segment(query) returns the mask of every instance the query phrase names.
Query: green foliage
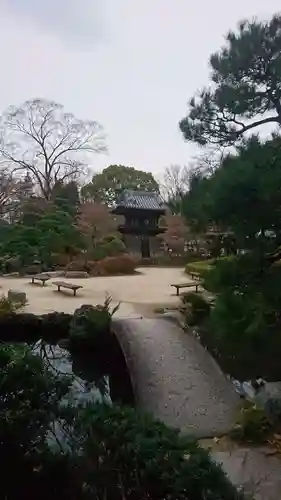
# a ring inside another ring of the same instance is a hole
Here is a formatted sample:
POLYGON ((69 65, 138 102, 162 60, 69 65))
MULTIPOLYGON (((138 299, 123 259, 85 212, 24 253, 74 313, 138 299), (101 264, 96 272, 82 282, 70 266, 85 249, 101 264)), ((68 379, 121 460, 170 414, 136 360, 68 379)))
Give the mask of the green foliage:
POLYGON ((36 486, 36 461, 40 463, 39 458, 46 448, 46 436, 54 421, 58 417, 60 412, 59 403, 68 391, 69 380, 65 378, 58 380, 46 369, 40 357, 33 354, 24 346, 0 345, 0 383, 1 387, 0 404, 0 440, 1 492, 0 497, 5 498, 19 498, 19 491, 24 492, 29 498, 31 483, 36 486))
POLYGON ((54 311, 50 313, 45 314, 40 317, 40 325, 38 329, 38 339, 42 340, 47 343, 56 345, 61 339, 67 339, 69 336, 70 326, 73 316, 72 314, 66 314, 68 313, 54 311))
POLYGON ((178 432, 153 419, 149 416, 140 414, 133 409, 114 406, 99 405, 95 407, 88 407, 80 419, 76 420, 70 448, 78 450, 82 448, 84 452, 82 463, 83 478, 86 484, 90 484, 90 491, 94 498, 128 498, 135 500, 142 498, 165 499, 216 500, 222 497, 228 500, 242 500, 243 496, 238 494, 228 481, 219 466, 211 462, 207 452, 200 449, 194 441, 184 437, 180 437, 178 432), (91 436, 98 436, 94 441, 91 436))
MULTIPOLYGON (((132 408, 90 403, 86 406, 67 407, 70 378, 56 375, 46 367, 41 358, 22 346, 0 344, 0 464, 2 472, 0 490, 0 498, 21 498, 23 493, 28 498, 46 498, 75 500, 95 498, 120 500, 124 499, 137 500, 141 498, 165 499, 216 500, 221 497, 227 500, 242 500, 243 496, 237 493, 219 466, 212 462, 207 452, 203 450, 191 439, 185 437, 149 416, 141 414, 132 408)), ((103 307, 108 312, 111 306, 108 299, 103 307)))
POLYGON ((73 181, 66 183, 59 181, 54 186, 52 192, 52 200, 57 207, 61 210, 68 213, 73 216, 75 215, 80 202, 79 195, 78 187, 77 183, 73 181))
POLYGON ((126 252, 126 247, 122 240, 118 237, 114 235, 109 235, 100 239, 95 245, 93 249, 92 254, 94 260, 100 260, 109 257, 121 255, 126 252))
POLYGON ((0 316, 10 315, 15 313, 16 311, 20 310, 26 305, 26 301, 16 301, 4 295, 3 294, 0 298, 0 316))
POLYGON ((210 311, 210 305, 200 294, 192 292, 186 292, 181 296, 181 300, 183 305, 187 325, 191 326, 194 325, 199 325, 203 322, 209 317, 210 311))
POLYGON ((49 498, 70 500, 96 498, 101 500, 107 498, 136 500, 141 498, 170 499, 215 500, 222 497, 226 500, 242 500, 243 496, 237 493, 220 468, 211 461, 207 452, 199 448, 194 441, 180 436, 177 432, 148 416, 140 414, 133 409, 116 406, 90 404, 86 407, 73 408, 61 406, 60 402, 67 394, 68 380, 56 378, 44 366, 41 359, 22 348, 0 346, 0 382, 1 386, 0 407, 0 461, 2 474, 0 491, 3 498, 20 498, 23 492, 29 498, 49 498), (63 433, 52 434, 57 430, 55 422, 62 424, 63 433))
MULTIPOLYGON (((281 183, 280 138, 275 137, 265 143, 253 138, 245 142, 237 149, 236 154, 229 155, 213 173, 206 178, 205 193, 201 191, 198 195, 203 198, 198 206, 208 205, 209 218, 220 228, 233 237, 238 248, 243 251, 225 258, 216 259, 208 271, 203 274, 205 288, 216 295, 215 307, 211 310, 210 321, 201 331, 201 340, 218 360, 224 371, 241 380, 250 379, 261 376, 269 380, 279 380, 281 375, 280 366, 281 345, 280 322, 281 296, 280 281, 281 277, 279 264, 281 239, 280 214, 280 187, 281 183)), ((197 264, 187 265, 188 270, 195 270, 201 274, 197 264)))
POLYGON ((52 417, 51 413, 46 413, 46 409, 50 412, 51 407, 55 411, 57 410, 56 406, 62 397, 67 393, 69 385, 69 380, 65 377, 58 382, 45 368, 41 358, 31 353, 26 347, 17 345, 5 345, 1 344, 0 350, 1 393, 0 402, 0 432, 1 436, 0 440, 2 451, 4 446, 22 447, 22 452, 25 453, 38 443, 38 437, 37 433, 42 430, 46 430, 52 417))
MULTIPOLYGON (((93 305, 84 305, 77 309, 73 315, 57 312, 50 313, 40 316, 24 313, 14 313, 21 306, 3 297, 0 303, 0 342, 6 341, 17 342, 27 342, 34 343, 42 340, 50 344, 56 344, 62 339, 70 339, 71 344, 84 348, 84 344, 91 347, 98 343, 103 337, 108 339, 110 334, 111 319, 117 310, 119 305, 111 307, 112 302, 111 297, 107 296, 103 305, 91 306, 93 305)), ((109 342, 107 347, 110 348, 109 342)))
POLYGON ((251 248, 260 246, 262 251, 269 251, 281 241, 279 233, 281 228, 280 219, 280 207, 281 163, 281 138, 277 137, 264 143, 253 138, 246 142, 237 150, 237 154, 227 157, 213 175, 208 179, 209 187, 209 195, 212 201, 209 205, 210 218, 221 227, 225 229, 230 229, 234 232, 239 248, 251 248), (268 231, 274 232, 277 237, 271 238, 266 235, 268 231))
POLYGON ((185 272, 188 274, 194 272, 194 273, 198 273, 202 277, 206 276, 206 273, 211 270, 213 265, 215 261, 215 259, 208 259, 204 260, 190 263, 187 264, 185 268, 185 272))
POLYGON ((205 287, 216 295, 215 307, 211 311, 209 327, 201 332, 201 340, 215 356, 225 372, 240 380, 247 380, 262 377, 268 380, 279 380, 281 375, 280 368, 281 345, 280 322, 281 293, 280 288, 281 271, 279 266, 268 266, 259 256, 252 252, 236 258, 220 260, 208 274, 205 279, 205 287))
POLYGON ((77 309, 75 311, 70 324, 69 333, 69 348, 73 351, 77 350, 81 351, 98 350, 103 353, 110 344, 110 339, 111 333, 110 329, 112 316, 117 310, 119 306, 114 307, 111 312, 110 307, 112 299, 107 297, 103 305, 94 306, 90 305, 84 305, 77 309))
POLYGON ((272 427, 265 413, 264 409, 257 406, 249 402, 245 402, 241 409, 239 410, 239 414, 235 425, 231 433, 231 437, 239 441, 246 442, 251 442, 256 444, 265 442, 269 435, 272 430, 272 427))
POLYGON ((82 198, 88 201, 103 202, 110 206, 114 204, 121 193, 124 189, 148 191, 159 191, 159 186, 150 172, 145 172, 134 168, 121 165, 111 165, 99 173, 94 175, 91 182, 82 188, 81 193, 82 198))
POLYGON ((61 253, 72 254, 77 247, 82 247, 83 243, 78 230, 73 223, 73 219, 69 213, 60 211, 56 208, 44 217, 42 217, 38 225, 38 231, 40 232, 39 243, 39 254, 43 261, 44 262, 48 262, 52 253, 61 253))
MULTIPOLYGON (((12 225, 6 239, 2 243, 0 250, 3 256, 8 255, 19 260, 19 267, 25 265, 31 264, 35 259, 42 262, 48 268, 51 264, 51 256, 55 253, 69 254, 70 256, 77 251, 77 247, 83 247, 83 242, 78 230, 74 225, 72 216, 67 212, 62 211, 55 207, 50 207, 44 213, 37 217, 35 224, 30 226, 23 223, 19 223, 12 225)), ((9 259, 3 263, 3 267, 9 267, 9 259)))
POLYGON ((205 230, 208 225, 211 221, 210 212, 210 205, 212 202, 212 198, 209 189, 209 178, 200 172, 194 172, 190 179, 189 188, 188 192, 184 193, 181 198, 181 213, 185 218, 190 229, 195 233, 200 233, 205 230))
POLYGON ((61 338, 68 338, 69 334, 69 326, 73 315, 62 313, 50 313, 39 316, 33 314, 20 312, 14 313, 14 307, 8 306, 0 316, 0 342, 18 342, 35 343, 41 340, 51 344, 57 344, 61 338))
POLYGON ((212 88, 205 88, 199 92, 198 97, 190 99, 188 114, 180 123, 180 128, 186 140, 194 141, 201 145, 205 145, 209 143, 222 144, 228 144, 233 142, 247 131, 267 123, 280 124, 281 112, 280 104, 281 94, 281 69, 280 61, 281 37, 280 33, 281 15, 275 15, 269 22, 250 21, 240 22, 237 32, 229 32, 226 38, 226 43, 220 52, 214 54, 210 57, 212 88))

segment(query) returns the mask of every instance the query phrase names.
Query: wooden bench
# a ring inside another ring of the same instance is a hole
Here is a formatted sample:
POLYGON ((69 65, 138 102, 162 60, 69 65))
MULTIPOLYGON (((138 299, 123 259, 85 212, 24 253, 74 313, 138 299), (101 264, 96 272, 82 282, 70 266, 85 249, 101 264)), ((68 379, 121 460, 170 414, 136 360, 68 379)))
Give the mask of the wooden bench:
POLYGON ((172 284, 171 286, 176 288, 177 292, 177 296, 179 296, 179 290, 182 288, 186 288, 195 287, 196 293, 198 292, 198 287, 203 283, 200 281, 192 281, 194 282, 184 283, 176 284, 172 284))
POLYGON ((194 272, 193 271, 189 272, 189 274, 193 280, 195 279, 199 280, 201 277, 199 273, 198 272, 194 272))
POLYGON ((72 290, 74 294, 75 297, 76 295, 77 290, 83 288, 83 286, 60 281, 56 281, 58 282, 53 282, 54 285, 58 287, 58 290, 56 291, 60 292, 62 287, 63 288, 64 288, 72 290))
POLYGON ((41 281, 43 287, 44 285, 45 287, 45 283, 51 278, 47 275, 45 274, 37 274, 39 275, 32 276, 31 279, 31 284, 35 284, 35 281, 41 281))

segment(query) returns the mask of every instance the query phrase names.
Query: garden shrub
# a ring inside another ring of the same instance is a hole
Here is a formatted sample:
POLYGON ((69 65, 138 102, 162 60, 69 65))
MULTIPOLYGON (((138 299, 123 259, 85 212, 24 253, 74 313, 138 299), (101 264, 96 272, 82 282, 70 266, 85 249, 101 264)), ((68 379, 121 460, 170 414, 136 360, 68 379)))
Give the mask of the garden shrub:
POLYGON ((87 260, 85 264, 85 271, 90 275, 96 276, 96 267, 97 265, 96 261, 92 260, 87 260))
POLYGON ((98 262, 98 267, 101 275, 120 275, 133 274, 137 266, 137 261, 131 256, 127 254, 114 257, 107 257, 102 260, 98 262))
POLYGON ((94 405, 87 408, 74 423, 73 433, 70 439, 71 448, 81 455, 81 469, 84 483, 89 485, 89 490, 96 499, 108 498, 118 500, 127 499, 182 500, 186 499, 193 500, 242 500, 243 495, 237 493, 236 489, 232 486, 219 466, 212 462, 208 453, 200 448, 193 439, 182 436, 175 430, 147 415, 140 413, 133 409, 119 406, 94 405))
MULTIPOLYGON (((46 489, 42 490, 43 481, 38 478, 38 474, 42 466, 42 457, 48 456, 46 441, 47 433, 60 413, 60 401, 68 393, 69 379, 62 377, 58 380, 44 365, 41 358, 33 354, 25 346, 9 345, 0 345, 0 383, 1 387, 0 402, 0 460, 1 474, 0 497, 14 500, 22 498, 34 499, 39 498, 52 498, 51 491, 56 489, 55 483, 49 487, 46 481, 46 489)), ((53 455, 53 460, 58 467, 59 463, 58 458, 53 455)), ((44 466, 43 477, 47 472, 48 467, 44 466)))
POLYGON ((202 296, 197 293, 191 292, 187 292, 181 295, 181 300, 182 302, 187 324, 191 326, 200 324, 209 317, 210 311, 210 305, 202 296))
POLYGON ((170 256, 169 254, 165 253, 159 255, 148 258, 142 258, 138 260, 138 266, 149 266, 170 267, 182 267, 186 265, 186 256, 178 256, 174 255, 170 256))
POLYGON ((216 295, 215 305, 210 314, 210 320, 200 333, 201 342, 205 345, 217 360, 224 372, 241 381, 252 380, 260 377, 268 381, 280 380, 281 376, 281 335, 280 331, 281 319, 279 312, 281 305, 281 293, 280 289, 281 269, 277 266, 268 266, 258 255, 246 254, 235 258, 220 260, 208 275, 205 281, 208 290, 216 295))
POLYGON ((86 264, 85 259, 76 259, 67 264, 65 268, 66 271, 86 271, 86 264))
POLYGON ((207 259, 205 260, 189 263, 186 265, 185 272, 188 274, 192 272, 200 274, 203 278, 207 272, 211 270, 213 265, 215 261, 214 259, 207 259))
POLYGON ((126 253, 126 247, 123 241, 118 237, 114 235, 110 235, 103 238, 102 243, 104 250, 105 250, 106 256, 117 256, 126 253))
POLYGON ((12 314, 21 309, 26 305, 26 300, 25 302, 21 301, 19 302, 14 300, 8 296, 2 295, 0 298, 0 317, 5 315, 12 314))
POLYGON ((69 255, 65 254, 52 253, 51 256, 51 261, 52 267, 57 268, 62 268, 66 267, 69 263, 69 255))
POLYGON ((40 317, 30 313, 8 313, 0 315, 0 342, 23 342, 34 343, 40 339, 42 321, 40 317))
POLYGON ((251 442, 256 444, 265 442, 269 435, 272 431, 272 427, 270 422, 263 408, 260 407, 250 402, 246 401, 242 407, 240 408, 236 423, 231 433, 231 437, 236 440, 243 442, 251 442))
POLYGON ((34 343, 41 340, 51 344, 56 344, 63 338, 68 338, 69 334, 69 326, 72 318, 72 314, 59 313, 57 312, 45 314, 41 316, 38 316, 31 313, 15 313, 12 311, 4 314, 0 314, 0 342, 20 342, 34 343))
POLYGON ((15 306, 9 300, 4 297, 0 303, 0 342, 23 342, 34 343, 40 340, 56 345, 61 340, 75 337, 76 341, 79 339, 94 345, 95 339, 99 339, 100 344, 103 336, 109 335, 112 315, 115 313, 119 306, 111 308, 111 298, 107 297, 103 305, 91 306, 93 305, 85 305, 76 310, 74 314, 68 314, 61 312, 54 312, 45 314, 40 316, 29 313, 15 313, 15 306))
POLYGON ((40 335, 42 339, 46 342, 50 344, 56 345, 61 339, 68 339, 69 335, 70 326, 73 315, 61 312, 52 312, 41 316, 41 320, 40 335))
POLYGON ((189 262, 186 266, 185 271, 188 275, 190 272, 194 272, 199 274, 204 278, 209 276, 209 271, 212 271, 216 266, 221 264, 222 263, 227 263, 235 259, 235 256, 231 255, 232 256, 222 256, 218 258, 207 259, 193 262, 189 262))
POLYGON ((41 359, 25 348, 14 346, 0 346, 0 460, 1 472, 0 497, 15 500, 22 498, 64 500, 88 500, 92 498, 99 500, 138 500, 142 499, 167 500, 219 500, 242 500, 243 496, 230 483, 220 467, 211 461, 208 452, 202 449, 192 440, 185 437, 149 416, 141 414, 133 409, 120 406, 90 403, 85 407, 62 406, 60 401, 67 399, 69 380, 54 375, 45 367, 41 359), (61 432, 57 431, 61 422, 61 432))
POLYGON ((21 271, 23 273, 21 274, 30 275, 35 275, 41 273, 43 268, 42 269, 42 264, 31 264, 28 266, 24 266, 21 271))
POLYGON ((2 262, 2 267, 3 273, 7 273, 8 274, 16 272, 19 272, 21 269, 22 265, 21 261, 19 257, 6 257, 2 262))
POLYGON ((0 341, 5 342, 23 342, 34 343, 42 339, 46 342, 52 344, 57 344, 60 339, 69 337, 69 327, 72 315, 68 314, 54 312, 39 316, 29 313, 18 313, 16 314, 12 311, 4 314, 0 314, 0 341))
POLYGON ((110 346, 110 343, 112 335, 110 327, 112 315, 116 312, 118 305, 112 311, 110 310, 111 298, 107 298, 103 305, 91 306, 93 305, 84 305, 74 311, 69 330, 69 349, 72 351, 98 351, 103 355, 110 346))

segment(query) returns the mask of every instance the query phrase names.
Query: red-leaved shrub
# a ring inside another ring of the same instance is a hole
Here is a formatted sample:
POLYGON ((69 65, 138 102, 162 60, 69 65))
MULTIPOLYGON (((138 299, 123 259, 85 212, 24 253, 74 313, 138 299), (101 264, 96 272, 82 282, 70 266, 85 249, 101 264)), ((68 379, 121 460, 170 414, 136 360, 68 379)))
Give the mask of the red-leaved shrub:
POLYGON ((85 259, 76 259, 67 264, 66 269, 66 271, 86 271, 85 266, 85 259))
POLYGON ((106 275, 133 274, 135 271, 137 265, 137 261, 131 256, 127 254, 114 257, 107 257, 97 262, 97 274, 102 275, 106 275))

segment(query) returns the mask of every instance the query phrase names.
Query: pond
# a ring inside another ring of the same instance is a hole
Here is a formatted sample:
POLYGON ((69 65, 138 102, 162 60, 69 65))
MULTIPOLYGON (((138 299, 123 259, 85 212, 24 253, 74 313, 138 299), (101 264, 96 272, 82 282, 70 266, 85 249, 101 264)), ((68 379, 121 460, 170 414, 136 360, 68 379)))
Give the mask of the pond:
POLYGON ((41 354, 49 368, 59 375, 68 375, 72 377, 72 382, 68 398, 68 402, 75 406, 78 404, 86 404, 90 402, 99 403, 118 403, 130 405, 134 405, 134 395, 129 374, 124 356, 120 346, 116 338, 116 345, 114 351, 114 359, 109 355, 107 362, 100 363, 93 355, 87 355, 83 352, 83 356, 76 353, 70 354, 68 350, 58 346, 51 345, 41 341, 36 344, 34 351, 41 354))

